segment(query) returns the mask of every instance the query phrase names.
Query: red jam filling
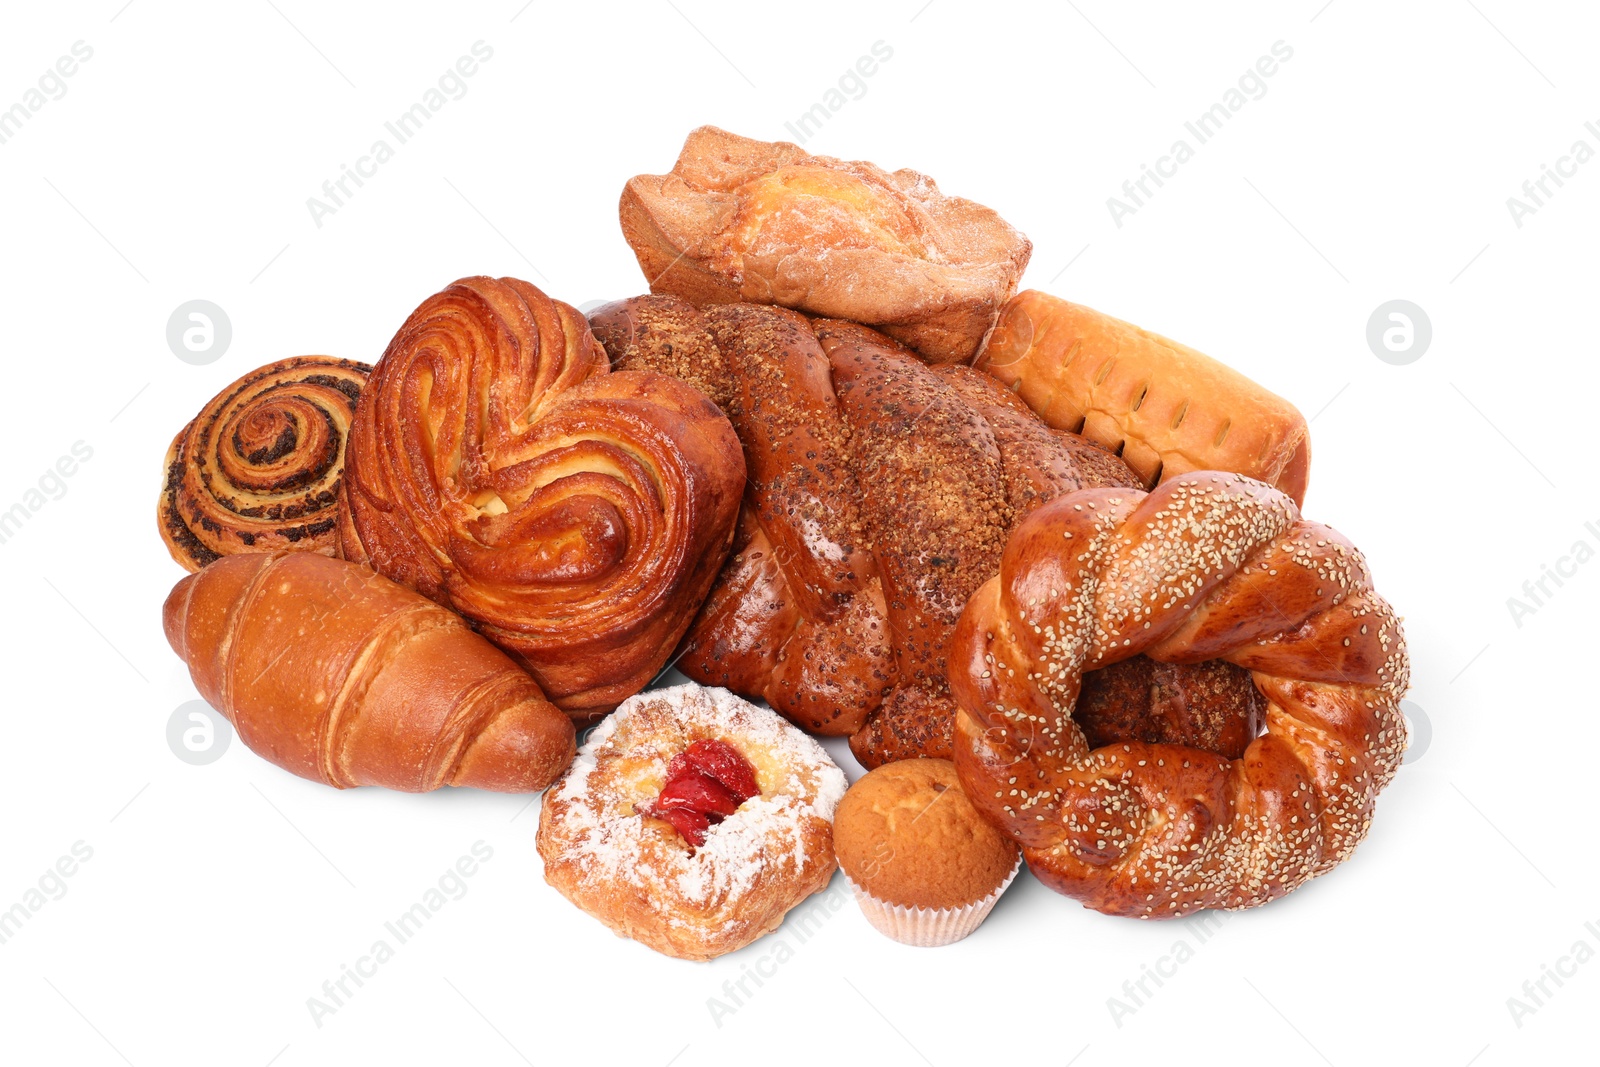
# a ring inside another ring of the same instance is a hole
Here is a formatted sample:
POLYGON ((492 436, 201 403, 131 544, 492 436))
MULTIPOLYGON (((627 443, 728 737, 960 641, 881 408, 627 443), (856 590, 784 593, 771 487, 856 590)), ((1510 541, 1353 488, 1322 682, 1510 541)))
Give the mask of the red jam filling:
POLYGON ((694 847, 705 844, 710 827, 735 812, 744 801, 759 794, 754 768, 736 749, 721 740, 702 740, 693 743, 670 761, 665 784, 656 799, 634 806, 637 813, 661 819, 669 823, 694 847))

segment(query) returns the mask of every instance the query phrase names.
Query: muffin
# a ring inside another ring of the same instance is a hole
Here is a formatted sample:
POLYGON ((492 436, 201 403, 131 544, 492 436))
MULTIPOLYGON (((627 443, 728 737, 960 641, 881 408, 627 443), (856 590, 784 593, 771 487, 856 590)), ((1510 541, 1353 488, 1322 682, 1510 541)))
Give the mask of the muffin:
POLYGON ((1021 851, 1013 841, 979 814, 959 785, 953 762, 941 759, 911 759, 881 766, 854 783, 839 804, 834 821, 835 853, 866 919, 879 931, 902 943, 927 947, 953 943, 971 934, 982 922, 1021 867, 1021 851))

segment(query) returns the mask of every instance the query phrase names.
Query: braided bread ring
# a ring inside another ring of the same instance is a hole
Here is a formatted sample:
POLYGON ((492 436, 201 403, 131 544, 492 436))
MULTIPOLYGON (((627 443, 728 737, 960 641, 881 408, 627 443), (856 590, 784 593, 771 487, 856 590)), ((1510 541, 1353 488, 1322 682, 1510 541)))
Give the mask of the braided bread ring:
POLYGON ((218 394, 175 436, 165 459, 166 476, 159 504, 160 531, 173 559, 192 573, 224 555, 294 549, 333 554, 336 540, 337 489, 344 462, 346 438, 370 366, 327 356, 304 356, 281 360, 248 373, 218 394))
POLYGON ((1332 529, 1303 519, 1285 494, 1242 476, 1199 471, 1168 481, 1150 493, 1103 488, 1058 497, 1025 520, 1008 542, 1000 575, 977 590, 958 623, 949 658, 950 685, 958 704, 955 757, 963 786, 981 810, 1023 845, 1030 868, 1045 883, 1103 913, 1167 919, 1209 907, 1246 908, 1273 900, 1345 860, 1368 830, 1376 795, 1395 775, 1407 742, 1399 703, 1409 684, 1409 664, 1399 620, 1375 591, 1360 551, 1332 529), (1246 668, 1269 703, 1266 729, 1237 761, 1177 745, 1130 743, 1090 750, 1072 716, 1083 673, 1141 653, 1164 663, 1223 659, 1246 668))
POLYGON ((665 663, 715 578, 732 538, 745 476, 742 450, 729 421, 703 394, 676 379, 649 372, 612 372, 581 313, 520 279, 463 278, 423 302, 403 325, 374 369, 352 427, 340 522, 340 552, 457 611, 534 675, 551 701, 581 723, 591 720, 648 684, 665 663))

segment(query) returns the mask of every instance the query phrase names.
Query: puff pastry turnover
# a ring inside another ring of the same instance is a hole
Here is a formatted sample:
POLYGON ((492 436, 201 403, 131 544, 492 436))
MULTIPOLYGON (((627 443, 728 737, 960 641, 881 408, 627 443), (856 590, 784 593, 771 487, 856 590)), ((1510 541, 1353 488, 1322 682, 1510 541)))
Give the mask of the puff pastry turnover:
POLYGON ((736 302, 775 304, 814 314, 868 324, 914 348, 926 359, 939 362, 971 359, 993 325, 1000 306, 1013 294, 1031 253, 1030 241, 988 207, 942 194, 932 179, 911 169, 887 172, 869 163, 808 154, 794 143, 753 141, 707 125, 691 132, 671 173, 636 176, 626 184, 619 209, 623 231, 655 293, 677 295, 698 304, 736 302))

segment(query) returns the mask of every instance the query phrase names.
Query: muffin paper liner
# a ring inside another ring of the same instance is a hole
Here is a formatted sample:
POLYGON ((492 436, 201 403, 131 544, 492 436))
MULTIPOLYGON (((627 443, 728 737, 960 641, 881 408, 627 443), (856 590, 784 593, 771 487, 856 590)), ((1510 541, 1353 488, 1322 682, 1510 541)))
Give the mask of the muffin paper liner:
POLYGON ((1020 849, 1016 863, 1007 877, 996 889, 983 899, 958 908, 933 909, 889 904, 877 898, 845 876, 864 916, 879 932, 901 943, 918 947, 935 947, 951 944, 966 937, 978 928, 1020 871, 1023 859, 1020 849))

